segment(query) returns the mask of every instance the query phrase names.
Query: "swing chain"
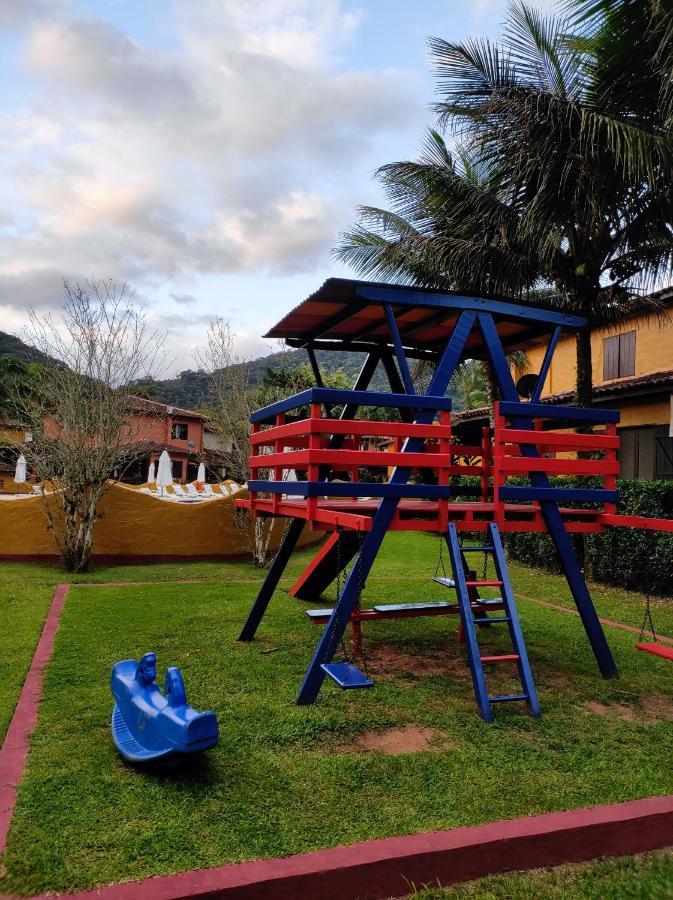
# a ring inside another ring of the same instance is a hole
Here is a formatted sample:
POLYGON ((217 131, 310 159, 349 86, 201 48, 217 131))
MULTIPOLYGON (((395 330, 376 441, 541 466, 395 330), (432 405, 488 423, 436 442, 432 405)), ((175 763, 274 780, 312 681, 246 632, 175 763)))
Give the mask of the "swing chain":
POLYGON ((439 532, 439 552, 437 564, 435 569, 434 578, 438 578, 440 570, 443 578, 446 579, 447 576, 443 552, 445 538, 443 533, 439 532))
POLYGON ((658 640, 657 634, 655 628, 651 611, 651 596, 648 592, 646 595, 646 607, 639 638, 639 643, 643 642, 643 637, 645 632, 645 628, 648 622, 655 644, 658 640))

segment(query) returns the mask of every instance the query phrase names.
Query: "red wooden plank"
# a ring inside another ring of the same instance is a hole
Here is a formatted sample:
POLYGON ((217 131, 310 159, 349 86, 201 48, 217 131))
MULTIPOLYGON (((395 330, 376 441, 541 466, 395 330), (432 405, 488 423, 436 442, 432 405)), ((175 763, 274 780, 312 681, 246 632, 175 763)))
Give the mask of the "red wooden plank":
POLYGON ((610 525, 620 527, 638 528, 653 531, 673 532, 673 519, 665 519, 604 513, 600 517, 601 522, 606 525, 610 525))
POLYGON ((537 458, 519 457, 505 457, 501 461, 501 469, 506 472, 544 472, 552 474, 601 475, 619 474, 619 461, 602 460, 568 459, 552 459, 541 457, 537 458))
MULTIPOLYGON (((281 465, 287 468, 305 467, 309 465, 330 465, 337 470, 351 466, 375 466, 386 467, 403 465, 418 468, 442 468, 450 464, 451 460, 447 455, 439 453, 413 453, 358 450, 344 450, 310 449, 310 450, 291 451, 253 456, 249 458, 250 465, 256 469, 281 465)), ((463 470, 467 467, 456 467, 463 470)), ((477 474, 481 471, 479 467, 477 474)))
POLYGON ((251 443, 260 444, 272 444, 277 438, 313 434, 341 434, 361 436, 390 437, 417 437, 429 439, 451 438, 451 426, 433 425, 418 425, 414 423, 384 422, 365 420, 341 420, 316 417, 271 427, 251 435, 251 443))
POLYGON ((572 433, 546 432, 504 428, 496 433, 496 439, 502 443, 522 443, 548 447, 550 445, 571 449, 584 449, 593 450, 598 449, 619 448, 619 436, 612 436, 601 433, 595 433, 587 435, 572 433))
POLYGON ((505 654, 501 655, 481 656, 480 658, 481 662, 490 662, 513 661, 518 661, 520 658, 518 654, 505 654))

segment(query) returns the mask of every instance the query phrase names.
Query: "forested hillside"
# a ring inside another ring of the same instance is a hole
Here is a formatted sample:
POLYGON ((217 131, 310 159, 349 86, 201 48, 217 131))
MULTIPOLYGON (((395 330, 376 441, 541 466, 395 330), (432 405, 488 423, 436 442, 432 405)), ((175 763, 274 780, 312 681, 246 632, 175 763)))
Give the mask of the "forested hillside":
POLYGON ((36 349, 27 344, 15 335, 0 331, 0 357, 5 356, 11 356, 18 359, 23 362, 44 362, 49 361, 49 358, 36 349))
MULTIPOLYGON (((186 370, 174 378, 145 382, 142 386, 153 399, 187 408, 199 408, 208 405, 209 379, 204 371, 186 370)), ((267 369, 292 368, 308 363, 308 356, 304 350, 282 351, 258 358, 250 362, 250 388, 261 384, 267 369)), ((322 371, 327 375, 341 368, 352 384, 364 360, 363 354, 354 352, 318 352, 317 357, 322 371)), ((372 386, 384 390, 390 390, 383 369, 379 367, 373 379, 372 386)))
MULTIPOLYGON (((192 409, 204 408, 209 405, 210 380, 206 372, 197 370, 184 370, 173 378, 145 380, 133 386, 143 394, 161 402, 192 409)), ((308 363, 308 356, 304 350, 276 352, 256 359, 248 363, 250 371, 249 381, 251 389, 261 384, 267 369, 294 368, 308 363)), ((316 353, 322 371, 326 376, 341 369, 353 385, 364 360, 363 353, 343 351, 330 353, 325 351, 316 353)), ((49 358, 25 343, 16 336, 0 331, 0 358, 4 355, 17 358, 23 362, 49 362, 49 358)), ((383 367, 379 366, 370 385, 373 389, 389 390, 389 386, 383 367)))

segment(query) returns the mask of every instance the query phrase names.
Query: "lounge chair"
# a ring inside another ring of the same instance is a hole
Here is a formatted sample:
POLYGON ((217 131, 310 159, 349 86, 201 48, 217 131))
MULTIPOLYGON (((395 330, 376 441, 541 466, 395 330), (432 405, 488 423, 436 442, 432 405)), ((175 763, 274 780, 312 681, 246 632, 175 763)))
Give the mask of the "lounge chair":
POLYGON ((173 484, 173 493, 176 498, 182 502, 194 502, 199 500, 199 496, 195 497, 189 495, 184 489, 181 484, 173 484))
POLYGON ((186 485, 189 496, 200 496, 200 492, 197 489, 193 483, 189 483, 186 485))

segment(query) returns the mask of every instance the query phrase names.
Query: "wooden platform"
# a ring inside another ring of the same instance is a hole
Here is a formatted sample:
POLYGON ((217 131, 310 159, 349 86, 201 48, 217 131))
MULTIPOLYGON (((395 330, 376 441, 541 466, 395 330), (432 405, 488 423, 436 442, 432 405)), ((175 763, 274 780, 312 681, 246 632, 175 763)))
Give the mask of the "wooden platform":
MULTIPOLYGON (((305 499, 256 498, 237 500, 238 506, 250 509, 261 515, 273 515, 310 520, 312 528, 330 531, 340 528, 352 529, 365 532, 370 530, 372 519, 380 503, 379 498, 320 498, 315 505, 313 516, 309 519, 308 505, 305 499)), ((391 530, 420 531, 439 533, 441 527, 438 515, 439 502, 401 499, 398 504, 397 512, 391 525, 391 530)), ((449 521, 455 522, 459 531, 485 531, 489 523, 495 521, 495 503, 482 501, 452 502, 448 504, 449 521)), ((541 510, 535 505, 499 503, 498 513, 504 516, 504 520, 497 523, 503 532, 539 532, 545 530, 541 510)), ((605 527, 602 510, 579 509, 561 507, 561 513, 568 532, 602 532, 605 527)))

